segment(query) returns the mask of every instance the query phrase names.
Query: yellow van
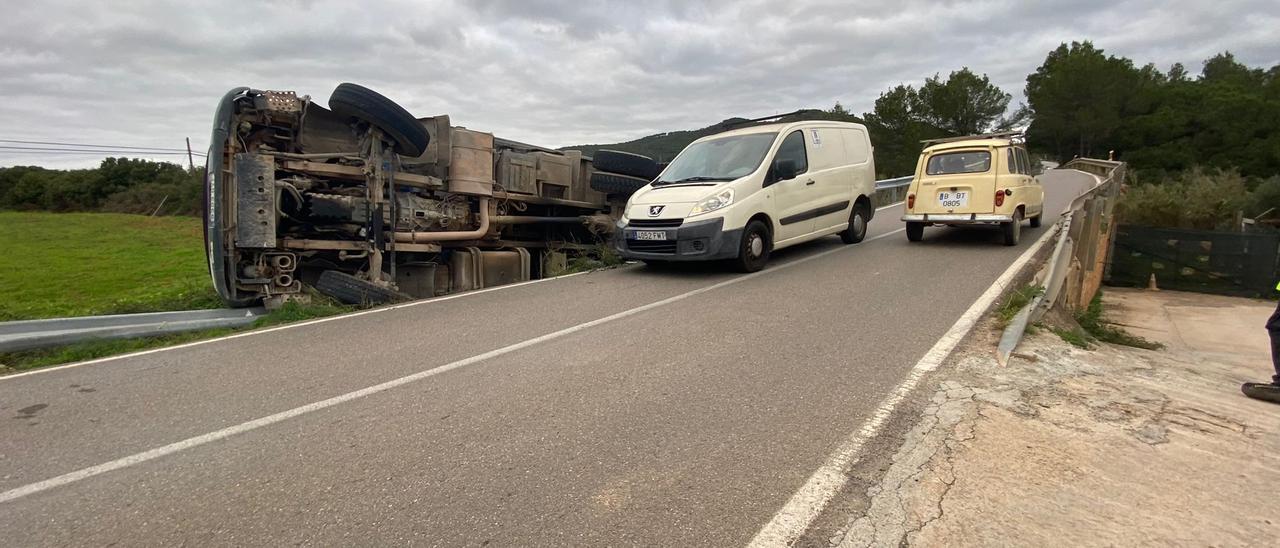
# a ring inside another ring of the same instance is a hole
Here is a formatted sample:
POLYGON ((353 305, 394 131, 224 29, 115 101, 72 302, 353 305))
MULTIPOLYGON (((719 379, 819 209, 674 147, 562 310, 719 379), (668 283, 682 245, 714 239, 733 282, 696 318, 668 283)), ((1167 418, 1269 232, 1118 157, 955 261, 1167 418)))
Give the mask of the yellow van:
POLYGON ((926 147, 921 153, 905 204, 904 220, 908 239, 913 242, 921 241, 925 226, 998 225, 1002 228, 1004 245, 1018 245, 1023 219, 1030 219, 1030 227, 1039 227, 1043 216, 1044 191, 1036 177, 1040 170, 1033 166, 1018 133, 1000 133, 925 141, 926 147))

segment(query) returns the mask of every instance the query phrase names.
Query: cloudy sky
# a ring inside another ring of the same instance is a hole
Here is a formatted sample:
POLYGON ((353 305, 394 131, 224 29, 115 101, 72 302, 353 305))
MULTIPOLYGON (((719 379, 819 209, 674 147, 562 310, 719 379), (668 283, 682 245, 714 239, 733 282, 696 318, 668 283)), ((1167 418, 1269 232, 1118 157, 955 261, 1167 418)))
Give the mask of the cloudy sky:
POLYGON ((449 113, 456 124, 546 146, 621 141, 663 131, 702 127, 731 116, 760 116, 808 107, 828 108, 838 101, 854 112, 868 111, 880 92, 899 83, 919 84, 926 76, 967 66, 988 76, 1018 101, 1026 78, 1060 42, 1089 39, 1106 51, 1165 68, 1180 61, 1197 74, 1202 60, 1226 49, 1251 66, 1280 65, 1280 4, 1274 0, 1076 0, 1071 2, 975 1, 633 1, 475 0, 466 2, 310 0, 245 2, 41 1, 0 0, 0 141, 0 166, 30 164, 63 167, 95 166, 102 154, 32 154, 13 147, 41 147, 16 140, 182 149, 188 136, 197 150, 205 149, 215 102, 230 87, 295 90, 323 104, 336 84, 350 80, 378 90, 420 116, 449 113))

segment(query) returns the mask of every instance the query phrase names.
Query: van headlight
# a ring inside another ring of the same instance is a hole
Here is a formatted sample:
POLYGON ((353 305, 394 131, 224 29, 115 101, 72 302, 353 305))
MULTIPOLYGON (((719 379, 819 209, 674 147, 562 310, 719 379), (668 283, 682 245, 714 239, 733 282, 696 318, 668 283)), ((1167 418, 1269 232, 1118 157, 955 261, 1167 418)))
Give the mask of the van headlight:
POLYGON ((733 189, 727 189, 703 200, 694 205, 688 216, 690 217, 707 213, 721 209, 728 206, 733 203, 734 193, 733 189))

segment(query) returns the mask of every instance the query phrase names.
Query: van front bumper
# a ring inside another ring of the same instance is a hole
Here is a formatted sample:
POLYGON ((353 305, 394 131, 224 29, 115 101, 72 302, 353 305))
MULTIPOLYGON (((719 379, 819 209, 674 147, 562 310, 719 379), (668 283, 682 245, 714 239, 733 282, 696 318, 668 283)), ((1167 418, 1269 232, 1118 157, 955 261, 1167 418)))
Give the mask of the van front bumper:
POLYGON ((914 222, 955 224, 998 223, 1011 222, 1013 219, 1011 215, 997 214, 907 214, 902 217, 901 221, 914 222))
POLYGON ((672 227, 634 226, 625 222, 617 222, 612 245, 624 259, 660 261, 694 261, 727 259, 737 257, 742 229, 723 231, 723 218, 683 223, 672 227), (638 240, 634 237, 638 231, 666 233, 666 240, 638 240))

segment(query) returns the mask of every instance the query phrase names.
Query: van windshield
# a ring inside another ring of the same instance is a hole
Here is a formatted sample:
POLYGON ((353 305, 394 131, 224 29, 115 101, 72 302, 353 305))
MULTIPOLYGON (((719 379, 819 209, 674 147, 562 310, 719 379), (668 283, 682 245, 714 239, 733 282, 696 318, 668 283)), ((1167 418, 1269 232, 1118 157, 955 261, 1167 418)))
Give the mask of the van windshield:
POLYGON ((987 151, 963 151, 932 155, 929 159, 926 168, 926 175, 939 175, 973 173, 981 173, 989 170, 991 163, 991 154, 987 151))
POLYGON ((776 137, 776 132, 731 136, 695 143, 686 148, 666 169, 653 185, 658 186, 683 183, 729 181, 740 178, 753 172, 758 168, 776 137))

